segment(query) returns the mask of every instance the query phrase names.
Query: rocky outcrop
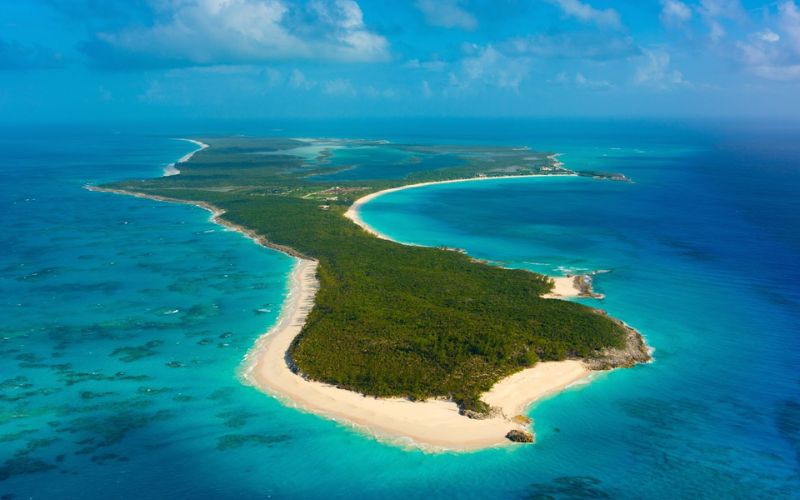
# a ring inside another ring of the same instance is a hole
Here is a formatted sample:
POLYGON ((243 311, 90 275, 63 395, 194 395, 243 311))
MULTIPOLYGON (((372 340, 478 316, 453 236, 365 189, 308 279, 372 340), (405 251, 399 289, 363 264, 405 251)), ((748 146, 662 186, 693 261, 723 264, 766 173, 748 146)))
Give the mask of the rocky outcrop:
POLYGON ((500 408, 489 406, 486 410, 482 411, 475 410, 469 409, 460 409, 459 413, 464 416, 471 419, 480 420, 488 419, 502 416, 502 411, 500 408))
POLYGON ((525 431, 515 429, 508 432, 505 437, 509 440, 513 442, 522 443, 533 443, 533 437, 532 433, 525 431))
MULTIPOLYGON (((613 321, 623 328, 626 333, 625 344, 622 348, 606 348, 583 360, 589 368, 593 370, 606 370, 625 367, 631 367, 640 363, 645 363, 651 360, 651 354, 641 334, 637 331, 619 320, 611 318, 613 321)), ((607 315, 604 311, 599 310, 595 310, 599 314, 607 315)))
POLYGON ((512 416, 511 421, 521 425, 525 425, 525 426, 529 425, 533 422, 531 418, 524 415, 517 415, 513 417, 512 416))
POLYGON ((589 297, 597 299, 602 299, 606 297, 603 294, 595 293, 593 289, 593 284, 592 275, 578 275, 573 277, 573 286, 579 291, 578 296, 581 297, 589 297))

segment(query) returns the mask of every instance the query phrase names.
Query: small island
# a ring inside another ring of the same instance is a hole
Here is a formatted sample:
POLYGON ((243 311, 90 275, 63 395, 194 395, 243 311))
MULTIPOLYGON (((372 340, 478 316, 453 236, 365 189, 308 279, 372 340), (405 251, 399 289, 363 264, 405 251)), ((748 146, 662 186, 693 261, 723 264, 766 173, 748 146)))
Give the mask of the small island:
MULTIPOLYGON (((290 404, 358 428, 400 444, 438 449, 467 450, 533 440, 531 421, 522 414, 531 403, 587 377, 593 371, 632 366, 651 359, 641 334, 600 310, 561 299, 576 296, 595 296, 590 281, 581 276, 553 278, 523 270, 505 269, 481 262, 458 250, 405 245, 393 241, 364 224, 357 209, 374 197, 399 189, 412 189, 432 183, 492 180, 498 178, 580 174, 566 169, 555 154, 533 152, 526 148, 389 144, 385 141, 228 137, 191 139, 201 148, 172 166, 164 177, 119 182, 89 189, 197 205, 211 211, 215 221, 243 233, 263 245, 296 257, 289 293, 277 324, 260 338, 244 363, 243 374, 250 383, 290 404), (392 156, 393 176, 359 171, 364 167, 335 161, 339 151, 356 148, 392 156)), ((591 173, 592 177, 627 181, 623 175, 591 173)))

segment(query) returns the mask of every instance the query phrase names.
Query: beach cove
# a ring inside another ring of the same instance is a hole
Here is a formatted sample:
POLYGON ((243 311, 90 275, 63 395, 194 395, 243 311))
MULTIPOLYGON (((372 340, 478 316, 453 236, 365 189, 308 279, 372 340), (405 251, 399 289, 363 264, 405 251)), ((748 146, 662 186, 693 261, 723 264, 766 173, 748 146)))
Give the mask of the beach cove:
MULTIPOLYGON (((435 398, 423 402, 402 398, 376 398, 309 379, 301 374, 290 360, 289 349, 305 323, 319 285, 316 279, 317 262, 286 246, 274 244, 252 230, 223 219, 224 211, 210 204, 108 188, 87 187, 87 189, 144 197, 160 201, 194 204, 211 212, 211 220, 241 233, 263 246, 284 252, 298 259, 290 278, 290 287, 277 324, 261 337, 245 361, 243 376, 249 382, 291 406, 327 417, 386 441, 406 447, 417 447, 434 451, 464 451, 512 444, 511 434, 533 438, 531 422, 523 413, 534 403, 580 382, 589 380, 593 368, 580 360, 545 361, 500 380, 480 398, 493 409, 492 414, 470 419, 454 402, 435 398)), ((359 207, 383 194, 431 185, 459 183, 494 179, 487 177, 412 184, 370 194, 355 201, 344 215, 368 232, 380 238, 389 239, 364 223, 358 215, 359 207)), ((588 295, 573 276, 553 277, 554 288, 547 298, 562 299, 588 295)), ((188 140, 200 148, 180 158, 182 164, 209 145, 195 140, 188 140)), ((503 176, 507 179, 532 178, 536 175, 503 176)), ((607 369, 604 364, 593 369, 607 369)), ((630 335, 639 336, 632 329, 630 335)), ((570 178, 575 174, 562 174, 570 178)))
MULTIPOLYGON (((287 352, 293 340, 301 331, 319 285, 316 278, 317 262, 299 256, 292 249, 272 244, 250 230, 224 220, 224 211, 207 204, 86 185, 87 190, 140 197, 157 201, 194 205, 211 212, 211 221, 242 234, 265 247, 286 253, 298 259, 290 276, 288 292, 277 323, 257 341, 256 345, 247 355, 241 372, 245 380, 290 406, 317 414, 354 428, 387 442, 405 447, 420 448, 430 451, 466 451, 513 444, 505 436, 512 430, 529 431, 529 421, 520 418, 528 406, 543 398, 553 395, 571 386, 588 380, 592 372, 582 361, 539 362, 535 367, 521 371, 500 381, 482 398, 489 404, 501 410, 500 414, 492 418, 470 419, 461 414, 455 403, 443 400, 419 402, 400 398, 375 398, 304 378, 290 368, 287 352)), ((556 277, 560 297, 577 297, 580 290, 572 285, 572 278, 556 277)))
MULTIPOLYGON (((6 377, 0 425, 5 451, 2 491, 21 497, 46 496, 56 485, 63 496, 97 499, 128 495, 209 495, 243 498, 283 497, 348 498, 356 488, 367 498, 423 498, 423 492, 467 498, 589 495, 619 498, 670 498, 713 493, 727 497, 792 498, 797 488, 792 432, 797 394, 793 332, 797 263, 785 220, 796 218, 795 178, 785 175, 793 158, 761 155, 760 141, 731 135, 726 149, 706 146, 661 124, 597 129, 586 123, 570 123, 569 127, 470 124, 489 140, 553 148, 570 167, 626 172, 637 184, 558 178, 443 185, 385 195, 362 207, 361 215, 371 226, 402 242, 466 249, 475 258, 552 275, 608 270, 596 280, 604 310, 641 328, 657 351, 657 364, 607 373, 589 384, 540 401, 527 411, 535 420, 536 446, 490 448, 470 453, 433 453, 385 445, 356 429, 288 407, 238 379, 236 368, 268 326, 276 323, 295 261, 279 252, 270 252, 208 222, 208 215, 190 206, 86 192, 81 185, 160 175, 162 167, 196 148, 169 138, 187 135, 186 130, 113 135, 102 129, 92 136, 59 129, 48 135, 38 130, 11 131, 0 141, 9 181, 0 191, 6 206, 2 285, 5 297, 2 371, 6 377)), ((340 123, 285 132, 294 136, 375 135, 413 143, 379 128, 349 129, 340 123)), ((408 129, 457 132, 460 122, 416 124, 408 129)))

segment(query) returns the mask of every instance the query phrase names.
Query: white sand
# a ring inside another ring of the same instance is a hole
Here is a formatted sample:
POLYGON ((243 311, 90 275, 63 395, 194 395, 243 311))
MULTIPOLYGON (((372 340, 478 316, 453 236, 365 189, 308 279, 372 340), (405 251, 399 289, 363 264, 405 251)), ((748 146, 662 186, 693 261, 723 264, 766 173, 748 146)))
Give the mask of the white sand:
MULTIPOLYGON (((368 397, 323 383, 307 380, 291 371, 286 354, 294 338, 299 334, 312 307, 319 284, 316 278, 317 261, 298 258, 290 278, 290 288, 278 321, 270 330, 259 338, 254 348, 248 353, 243 366, 243 375, 247 381, 291 406, 323 416, 400 445, 436 451, 441 450, 463 451, 510 445, 505 436, 512 429, 527 429, 526 425, 511 420, 536 401, 560 391, 587 376, 591 372, 579 361, 543 362, 514 374, 500 381, 481 398, 486 402, 500 409, 501 415, 482 420, 470 419, 459 414, 455 403, 439 400, 416 402, 398 398, 384 399, 368 397)), ((89 190, 110 192, 165 201, 195 204, 211 212, 212 220, 244 234, 260 244, 270 245, 265 239, 246 229, 219 218, 225 212, 211 205, 123 191, 87 186, 89 190)), ((359 199, 353 207, 359 206, 387 190, 359 199)), ((348 217, 357 217, 357 210, 350 210, 348 217)), ((361 226, 374 233, 363 221, 361 226)))
POLYGON ((561 177, 566 176, 574 177, 578 174, 534 174, 532 175, 522 175, 495 177, 480 177, 440 181, 427 182, 407 185, 388 189, 369 194, 355 201, 349 208, 344 215, 369 233, 382 239, 393 241, 391 238, 384 234, 379 232, 364 222, 360 215, 359 210, 363 205, 376 198, 389 193, 410 189, 433 185, 493 180, 508 179, 533 178, 553 177, 557 176, 561 177))
POLYGON ((540 362, 533 368, 520 371, 497 382, 490 391, 482 395, 482 400, 491 405, 501 408, 504 414, 508 416, 521 415, 534 402, 563 390, 588 376, 591 372, 580 360, 566 360, 557 362, 540 362))
MULTIPOLYGON (((247 358, 245 376, 254 385, 289 404, 361 429, 382 438, 406 445, 432 449, 469 450, 511 444, 504 436, 512 429, 526 429, 525 425, 511 421, 536 401, 560 391, 591 373, 581 361, 544 362, 499 381, 482 399, 501 410, 502 415, 482 420, 470 419, 459 414, 455 403, 440 400, 417 402, 397 398, 383 399, 368 397, 323 383, 307 380, 292 372, 287 365, 286 353, 294 337, 299 334, 312 305, 318 284, 315 278, 317 262, 299 259, 291 277, 291 288, 278 322, 269 332, 262 336, 247 358)), ((437 183, 422 183, 383 191, 362 197, 353 204, 346 215, 370 233, 385 239, 391 239, 365 224, 358 215, 358 208, 375 197, 390 192, 437 183)), ((441 183, 463 182, 455 180, 441 183)), ((562 286, 567 278, 561 278, 562 286)))
POLYGON ((287 364, 286 353, 294 337, 299 333, 312 306, 318 283, 315 276, 317 267, 317 261, 299 259, 291 275, 291 287, 278 322, 272 329, 261 337, 246 359, 244 375, 252 384, 291 405, 335 420, 399 444, 435 450, 469 450, 510 444, 504 434, 513 429, 525 429, 524 425, 513 422, 509 419, 519 414, 534 401, 558 391, 586 376, 590 371, 579 361, 546 362, 503 379, 482 397, 485 401, 502 409, 504 415, 484 420, 470 419, 459 414, 455 403, 443 401, 414 402, 400 398, 384 399, 368 397, 323 383, 307 380, 291 371, 287 364))
POLYGON ((180 174, 180 171, 177 167, 178 164, 184 163, 190 160, 194 154, 205 149, 209 147, 208 145, 199 141, 191 139, 186 139, 182 138, 178 140, 189 142, 198 146, 199 148, 187 154, 180 158, 177 162, 167 165, 164 170, 163 176, 171 176, 180 174))
POLYGON ((574 276, 557 276, 555 277, 551 277, 554 283, 554 287, 550 293, 543 295, 546 298, 563 298, 578 297, 581 291, 576 285, 575 287, 574 276))
MULTIPOLYGON (((360 209, 363 205, 376 198, 392 192, 438 184, 444 184, 498 179, 498 177, 481 177, 476 178, 420 183, 388 189, 369 194, 355 201, 349 208, 344 215, 369 233, 382 239, 392 241, 396 241, 388 236, 378 231, 366 223, 360 216, 360 209)), ((554 283, 554 287, 551 292, 542 296, 545 298, 559 298, 557 299, 578 297, 580 293, 580 289, 574 285, 574 277, 568 276, 550 276, 554 283)), ((553 174, 549 175, 530 175, 499 177, 505 179, 535 177, 568 176, 575 176, 575 174, 553 174)), ((558 155, 551 155, 555 162, 558 155)))

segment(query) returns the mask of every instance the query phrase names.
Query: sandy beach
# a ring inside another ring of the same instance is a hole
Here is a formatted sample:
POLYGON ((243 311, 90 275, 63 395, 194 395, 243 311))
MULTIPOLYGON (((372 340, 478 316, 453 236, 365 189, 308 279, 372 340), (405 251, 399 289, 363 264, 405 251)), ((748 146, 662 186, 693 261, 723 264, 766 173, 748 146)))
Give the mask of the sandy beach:
POLYGON ((194 154, 205 149, 209 147, 208 145, 202 142, 192 139, 186 139, 182 138, 177 140, 183 141, 191 143, 197 145, 199 148, 187 154, 180 158, 177 162, 167 165, 164 169, 163 176, 171 176, 180 174, 180 171, 177 167, 178 164, 184 163, 190 160, 194 154))
POLYGON ((554 281, 554 287, 550 293, 543 295, 546 298, 567 298, 578 297, 582 291, 575 285, 575 280, 574 276, 555 276, 550 278, 554 281))
MULTIPOLYGON (((529 430, 527 425, 514 420, 536 401, 563 390, 588 376, 592 372, 580 361, 543 362, 500 381, 481 398, 501 411, 492 418, 477 420, 460 415, 456 403, 441 400, 416 402, 398 398, 386 399, 368 397, 323 383, 307 380, 290 370, 286 358, 286 353, 292 341, 300 332, 313 303, 318 284, 315 277, 317 262, 299 258, 290 277, 291 287, 277 324, 260 338, 255 348, 248 354, 244 371, 244 377, 254 385, 280 399, 289 405, 319 414, 399 444, 435 450, 471 450, 512 444, 504 436, 511 430, 529 430)), ((389 238, 365 224, 358 216, 358 208, 375 197, 389 192, 432 184, 424 183, 372 193, 356 201, 346 215, 372 234, 385 239, 389 238)), ((571 278, 559 277, 559 296, 574 296, 578 294, 571 278)), ((464 181, 454 180, 445 183, 464 181)))
POLYGON ((246 359, 243 375, 250 383, 281 400, 288 405, 330 418, 396 444, 432 450, 471 450, 512 444, 504 437, 512 429, 526 430, 527 426, 510 420, 522 413, 531 403, 561 390, 587 376, 590 372, 581 361, 545 362, 501 380, 483 396, 484 401, 501 409, 503 414, 488 419, 476 420, 459 415, 457 404, 442 400, 415 402, 400 398, 382 399, 366 396, 319 382, 307 380, 290 370, 286 358, 286 353, 296 335, 300 333, 307 315, 311 309, 318 286, 316 278, 317 261, 298 259, 291 274, 290 289, 277 324, 260 338, 246 359))
MULTIPOLYGON (((360 198, 353 203, 344 215, 369 233, 379 238, 391 241, 395 240, 371 227, 360 217, 360 208, 371 200, 389 193, 432 185, 479 181, 498 179, 497 177, 481 177, 475 178, 430 182, 414 184, 392 188, 372 193, 360 198)), ((555 298, 560 299, 578 297, 582 291, 575 285, 573 276, 550 276, 554 283, 554 289, 543 297, 548 298, 555 298)), ((501 177, 505 179, 559 176, 575 176, 575 174, 553 174, 551 175, 529 175, 501 177)), ((556 162, 557 154, 550 157, 556 162)))
MULTIPOLYGON (((129 195, 161 201, 193 204, 211 212, 211 220, 245 235, 261 245, 290 254, 297 259, 290 276, 290 286, 277 323, 259 338, 242 365, 242 376, 249 383, 280 400, 289 406, 320 415, 397 445, 434 451, 467 451, 513 444, 505 436, 511 430, 532 430, 529 425, 515 418, 538 400, 561 391, 587 377, 592 372, 580 361, 541 362, 532 368, 523 370, 501 380, 489 391, 482 395, 482 400, 500 410, 494 417, 483 419, 471 419, 461 415, 455 403, 443 400, 416 402, 400 398, 374 398, 319 382, 307 380, 290 369, 286 354, 294 338, 299 334, 314 303, 314 298, 319 285, 316 275, 318 262, 288 248, 273 244, 262 237, 221 217, 225 212, 212 205, 120 190, 85 186, 89 190, 129 195)), ((369 195, 356 202, 347 215, 373 234, 378 234, 358 218, 357 207, 377 196, 403 187, 369 195)))
POLYGON ((410 189, 433 185, 458 183, 483 181, 503 179, 539 178, 544 177, 564 176, 573 177, 578 174, 551 174, 547 175, 537 174, 531 175, 521 175, 497 177, 480 177, 439 181, 426 182, 406 185, 375 192, 362 197, 356 200, 346 211, 345 216, 350 219, 369 233, 382 239, 394 241, 386 235, 376 230, 364 222, 359 213, 360 208, 365 204, 378 197, 390 193, 410 189))

